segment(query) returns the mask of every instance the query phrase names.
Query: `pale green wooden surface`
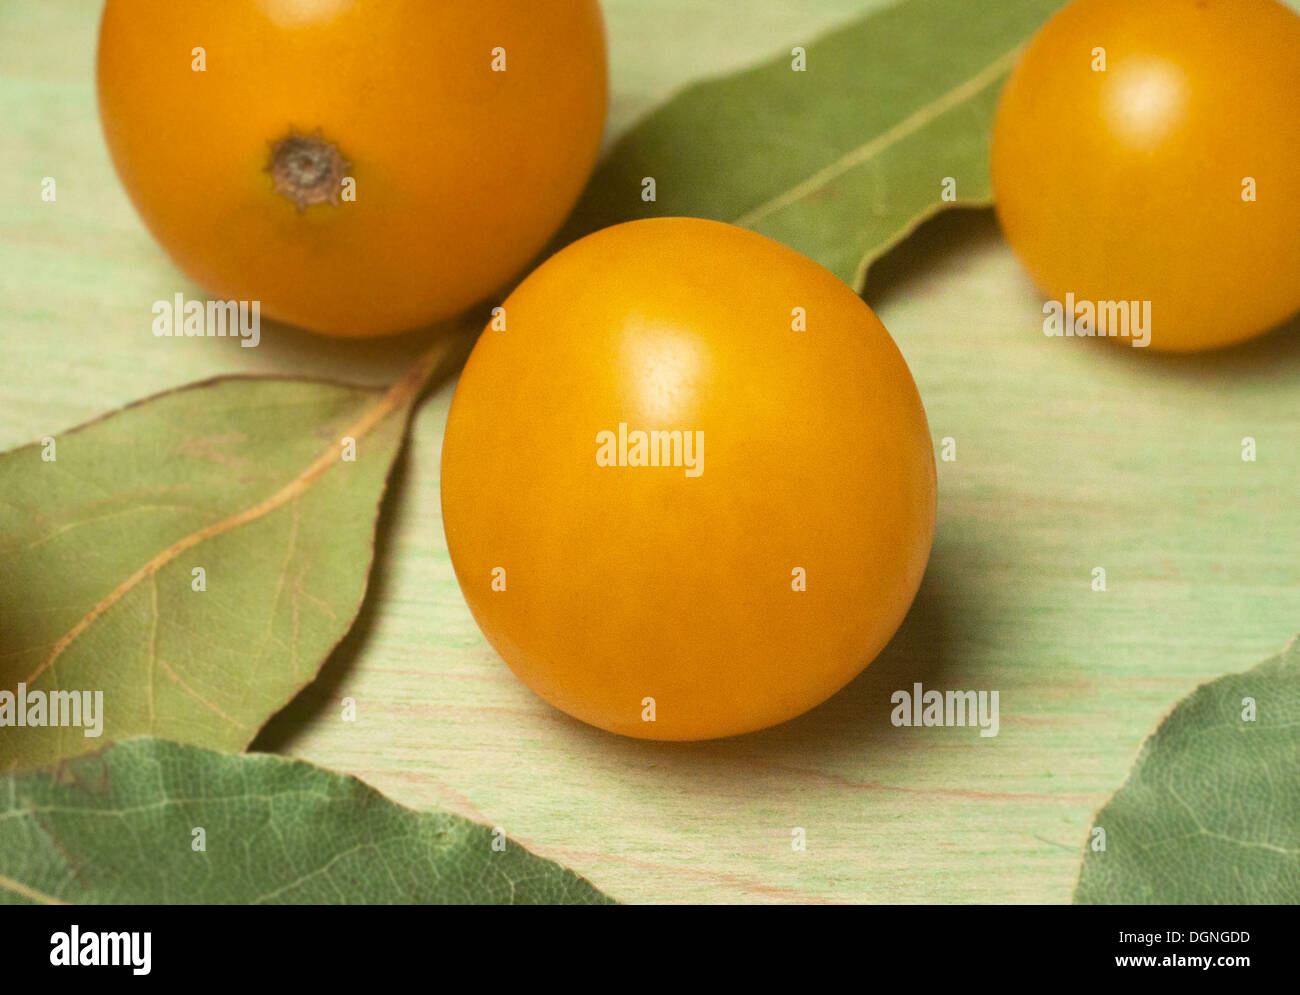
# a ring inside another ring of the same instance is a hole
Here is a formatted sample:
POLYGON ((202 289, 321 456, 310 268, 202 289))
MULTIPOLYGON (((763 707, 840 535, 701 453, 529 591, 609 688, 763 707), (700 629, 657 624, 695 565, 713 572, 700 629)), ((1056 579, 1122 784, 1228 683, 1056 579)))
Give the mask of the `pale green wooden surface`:
MULTIPOLYGON (((449 809, 494 824, 624 900, 1067 901, 1091 814, 1121 782, 1143 737, 1180 696, 1205 679, 1258 663, 1299 631, 1300 324, 1229 354, 1180 360, 1042 337, 1039 298, 1008 253, 988 212, 962 212, 932 223, 872 271, 869 295, 912 366, 936 437, 957 439, 958 462, 940 464, 940 511, 934 555, 919 599, 893 646, 858 681, 815 712, 770 732, 714 744, 665 745, 614 739, 555 713, 518 683, 481 638, 455 586, 438 519, 438 456, 449 388, 432 397, 417 416, 381 537, 380 562, 361 623, 310 691, 276 721, 259 743, 357 774, 405 804, 449 809), (888 724, 889 693, 919 680, 932 687, 1000 690, 1003 731, 990 741, 968 729, 898 730, 888 724), (1258 439, 1259 462, 1241 462, 1240 439, 1258 439), (356 698, 358 722, 339 721, 339 699, 356 698), (1109 591, 1089 590, 1092 567, 1106 567, 1109 591), (791 852, 790 830, 806 828, 808 852, 791 852)), ((87 0, 9 0, 0 7, 0 447, 57 432, 138 397, 221 372, 292 372, 387 383, 426 342, 420 335, 382 343, 340 343, 273 326, 255 351, 226 340, 156 340, 149 331, 151 301, 196 289, 172 268, 135 217, 110 168, 95 117, 92 72, 97 3, 87 0), (58 202, 40 201, 41 177, 57 178, 58 202)), ((623 127, 682 82, 737 67, 805 40, 868 2, 608 2, 616 128, 623 127)))

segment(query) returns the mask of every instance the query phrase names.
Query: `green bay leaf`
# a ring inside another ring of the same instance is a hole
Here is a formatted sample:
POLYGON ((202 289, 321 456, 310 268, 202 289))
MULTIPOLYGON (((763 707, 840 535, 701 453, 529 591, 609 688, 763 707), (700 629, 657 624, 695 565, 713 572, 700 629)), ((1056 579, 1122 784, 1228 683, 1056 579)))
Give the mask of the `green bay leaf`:
POLYGON ((812 40, 791 39, 790 51, 736 75, 689 86, 621 137, 601 163, 558 243, 563 243, 610 224, 647 217, 681 215, 705 217, 749 227, 805 253, 861 291, 868 265, 930 216, 949 206, 987 205, 991 200, 988 164, 992 117, 1001 86, 1025 43, 1063 0, 1010 0, 972 5, 968 0, 905 0, 812 40), (955 181, 955 200, 942 200, 944 178, 955 181), (794 71, 796 45, 806 50, 805 70, 794 71), (655 201, 642 199, 645 179, 655 180, 655 201))
POLYGON ((419 813, 398 805, 356 779, 298 761, 266 754, 230 755, 150 738, 137 738, 64 763, 56 769, 14 773, 0 779, 0 903, 149 904, 313 904, 317 903, 608 904, 612 901, 574 873, 533 854, 490 828, 448 813, 419 813))
POLYGON ((366 588, 379 505, 415 396, 452 346, 437 346, 389 391, 319 382, 235 377, 214 379, 149 398, 65 433, 0 455, 0 722, 0 770, 38 766, 99 749, 106 742, 146 734, 229 751, 245 747, 269 717, 309 682, 356 617, 366 588), (94 702, 102 691, 99 737, 87 736, 92 713, 76 714, 94 702), (346 438, 355 439, 355 460, 343 459, 346 438))
POLYGON ((1092 838, 1104 828, 1106 850, 1087 848, 1073 901, 1081 904, 1300 904, 1300 642, 1298 638, 1281 654, 1243 673, 1228 675, 1204 685, 1180 702, 1144 745, 1127 780, 1096 816, 1092 838))

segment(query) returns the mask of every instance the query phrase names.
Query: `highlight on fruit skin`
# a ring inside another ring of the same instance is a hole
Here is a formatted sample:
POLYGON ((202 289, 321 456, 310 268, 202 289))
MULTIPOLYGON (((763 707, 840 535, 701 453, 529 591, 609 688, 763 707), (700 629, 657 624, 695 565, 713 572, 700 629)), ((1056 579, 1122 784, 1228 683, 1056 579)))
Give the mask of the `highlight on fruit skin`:
POLYGON ((521 680, 550 703, 582 721, 623 735, 662 740, 706 739, 753 731, 793 718, 828 698, 867 666, 892 637, 912 602, 926 567, 935 523, 937 471, 924 409, 903 356, 871 309, 834 274, 791 249, 749 230, 695 218, 657 218, 605 228, 563 249, 526 278, 502 304, 507 329, 485 328, 458 382, 443 440, 441 490, 443 522, 453 567, 470 609, 487 639, 521 680))
POLYGON ((1149 348, 1188 352, 1230 345, 1267 331, 1300 311, 1300 208, 1296 157, 1300 142, 1300 15, 1274 0, 1075 0, 1054 16, 1030 42, 1001 94, 992 139, 992 181, 997 216, 1015 254, 1043 293, 1060 309, 1077 303, 1091 331, 1123 345, 1140 344, 1120 323, 1149 314, 1149 348))
POLYGON ((260 302, 263 315, 329 335, 368 336, 395 333, 450 318, 487 299, 523 271, 554 235, 583 190, 599 151, 608 101, 605 29, 597 0, 557 0, 543 4, 488 0, 106 0, 99 36, 97 88, 105 137, 118 175, 146 225, 179 268, 217 299, 260 302))

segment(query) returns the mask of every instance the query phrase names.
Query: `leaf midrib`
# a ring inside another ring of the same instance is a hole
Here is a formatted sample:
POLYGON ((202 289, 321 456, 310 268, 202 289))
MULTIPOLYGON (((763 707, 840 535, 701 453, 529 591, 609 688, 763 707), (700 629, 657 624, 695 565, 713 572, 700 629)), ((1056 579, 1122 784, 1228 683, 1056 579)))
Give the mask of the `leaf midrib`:
POLYGON ((978 94, 1009 71, 1024 48, 1022 44, 1005 53, 973 76, 920 107, 885 131, 851 150, 805 179, 740 216, 732 224, 751 229, 766 217, 809 196, 858 166, 868 163, 904 139, 916 133, 945 113, 978 94))
MULTIPOLYGON (((261 518, 303 494, 321 476, 340 461, 336 441, 331 441, 312 462, 289 481, 263 500, 179 539, 147 561, 101 599, 54 643, 50 651, 25 681, 30 686, 55 663, 65 650, 99 618, 143 581, 151 577, 182 553, 206 541, 261 518)), ((410 370, 339 436, 360 440, 396 412, 406 409, 434 370, 440 365, 451 347, 451 339, 439 343, 421 358, 410 370)))

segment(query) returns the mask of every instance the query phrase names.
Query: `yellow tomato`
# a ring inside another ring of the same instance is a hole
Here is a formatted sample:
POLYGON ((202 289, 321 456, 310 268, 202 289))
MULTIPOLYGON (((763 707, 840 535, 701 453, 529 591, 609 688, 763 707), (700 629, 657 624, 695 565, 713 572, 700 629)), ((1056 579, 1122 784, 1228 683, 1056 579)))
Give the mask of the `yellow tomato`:
MULTIPOLYGON (((1076 0, 1047 23, 1030 44, 1002 94, 993 137, 992 176, 997 211, 1009 243, 1041 290, 1059 302, 1150 301, 1151 348, 1191 351, 1234 343, 1274 326, 1300 307, 1300 17, 1273 0, 1076 0)), ((1107 328, 1122 342, 1115 320, 1107 328)))
POLYGON ((936 510, 935 464, 923 407, 903 357, 871 309, 833 274, 792 250, 744 229, 699 219, 667 218, 626 223, 590 235, 552 257, 515 289, 479 340, 461 377, 449 416, 443 449, 442 504, 447 540, 458 580, 483 633, 518 676, 544 699, 585 722, 626 735, 671 741, 721 737, 771 726, 817 705, 861 671, 891 638, 915 594, 928 558, 936 510))
POLYGON ((99 42, 98 91, 105 132, 119 176, 149 228, 183 270, 218 298, 260 301, 264 314, 333 335, 362 336, 400 331, 453 315, 491 294, 525 266, 557 230, 585 183, 598 151, 607 95, 603 24, 596 0, 531 3, 496 0, 108 0, 99 42))

